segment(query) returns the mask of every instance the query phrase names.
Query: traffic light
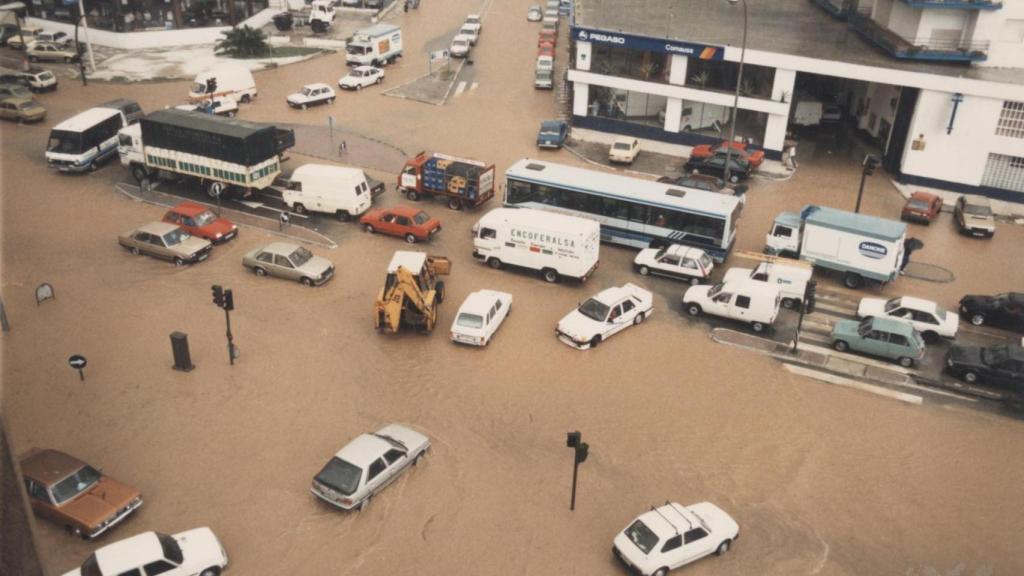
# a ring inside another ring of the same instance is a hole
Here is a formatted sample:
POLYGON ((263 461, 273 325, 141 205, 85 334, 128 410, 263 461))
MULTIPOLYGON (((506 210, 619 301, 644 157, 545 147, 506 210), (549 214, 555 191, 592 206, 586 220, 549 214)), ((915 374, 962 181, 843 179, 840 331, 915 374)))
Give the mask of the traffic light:
POLYGON ((223 308, 228 311, 234 310, 233 299, 233 292, 230 288, 224 291, 223 300, 223 308))
POLYGON ((804 311, 811 314, 814 310, 816 295, 816 288, 817 282, 814 280, 809 280, 805 286, 804 299, 804 311))
POLYGON ((880 160, 877 156, 868 154, 865 157, 863 165, 864 174, 868 176, 873 175, 874 169, 880 164, 880 160))
POLYGON ((209 77, 206 82, 206 93, 212 95, 216 93, 217 87, 217 79, 214 77, 209 77))
POLYGON ((224 291, 221 285, 213 285, 212 287, 213 303, 219 307, 224 308, 225 306, 225 298, 224 291))
POLYGON ((584 442, 579 444, 576 448, 575 454, 576 462, 581 463, 585 462, 587 458, 589 450, 589 445, 584 442))
POLYGON ((581 436, 581 432, 577 431, 567 433, 567 447, 575 448, 580 444, 581 436))

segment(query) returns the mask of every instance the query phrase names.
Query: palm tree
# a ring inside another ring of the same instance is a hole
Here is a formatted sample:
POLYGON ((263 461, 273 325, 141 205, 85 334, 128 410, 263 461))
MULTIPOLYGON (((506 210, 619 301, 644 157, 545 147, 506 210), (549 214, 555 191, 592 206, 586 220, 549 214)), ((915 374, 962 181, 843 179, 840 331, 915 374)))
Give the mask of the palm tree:
POLYGON ((264 32, 259 29, 254 29, 247 25, 239 26, 221 33, 225 36, 216 43, 215 54, 227 54, 233 57, 242 58, 262 56, 268 54, 268 46, 264 32))

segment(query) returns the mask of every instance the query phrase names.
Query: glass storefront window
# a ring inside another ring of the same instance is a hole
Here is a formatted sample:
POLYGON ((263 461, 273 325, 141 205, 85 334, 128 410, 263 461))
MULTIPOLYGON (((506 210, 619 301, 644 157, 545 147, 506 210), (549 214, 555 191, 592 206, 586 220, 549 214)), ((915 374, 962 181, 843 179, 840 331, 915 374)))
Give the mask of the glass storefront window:
POLYGON ((599 86, 591 84, 588 97, 589 116, 610 118, 633 123, 660 127, 664 125, 664 112, 667 101, 666 97, 599 86))
POLYGON ((602 45, 593 45, 591 71, 601 74, 633 78, 655 82, 667 83, 669 77, 671 58, 669 54, 665 53, 646 51, 602 45))
MULTIPOLYGON (((726 92, 735 92, 736 82, 738 70, 738 63, 723 61, 710 61, 688 58, 686 85, 707 90, 726 92)), ((774 68, 755 65, 745 62, 741 87, 741 95, 757 98, 770 98, 774 81, 774 68)))

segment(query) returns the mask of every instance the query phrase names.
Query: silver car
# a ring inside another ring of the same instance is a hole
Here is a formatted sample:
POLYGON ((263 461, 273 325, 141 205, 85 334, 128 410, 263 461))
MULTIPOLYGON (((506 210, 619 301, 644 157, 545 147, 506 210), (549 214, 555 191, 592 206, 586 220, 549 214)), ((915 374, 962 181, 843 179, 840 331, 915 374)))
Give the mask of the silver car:
POLYGON ((324 284, 334 276, 334 265, 325 258, 313 255, 309 250, 299 245, 282 242, 275 242, 247 253, 243 258, 243 266, 253 270, 257 276, 265 276, 269 275, 297 281, 307 286, 318 286, 324 284))
POLYGON ((199 262, 208 258, 212 247, 211 243, 204 239, 192 236, 186 231, 175 225, 163 222, 152 222, 130 232, 120 235, 118 239, 119 244, 134 254, 143 254, 171 261, 180 266, 185 264, 199 262))

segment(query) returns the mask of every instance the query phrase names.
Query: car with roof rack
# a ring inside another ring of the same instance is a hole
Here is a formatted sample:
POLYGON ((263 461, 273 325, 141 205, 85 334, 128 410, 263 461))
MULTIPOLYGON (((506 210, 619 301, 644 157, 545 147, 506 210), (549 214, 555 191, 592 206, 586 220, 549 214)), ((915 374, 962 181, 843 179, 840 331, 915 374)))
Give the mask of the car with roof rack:
POLYGON ((666 502, 662 507, 654 507, 639 516, 613 539, 613 554, 630 570, 643 576, 664 576, 671 570, 676 569, 712 554, 724 555, 739 537, 739 526, 724 510, 709 502, 701 502, 686 507, 676 502, 666 502))

